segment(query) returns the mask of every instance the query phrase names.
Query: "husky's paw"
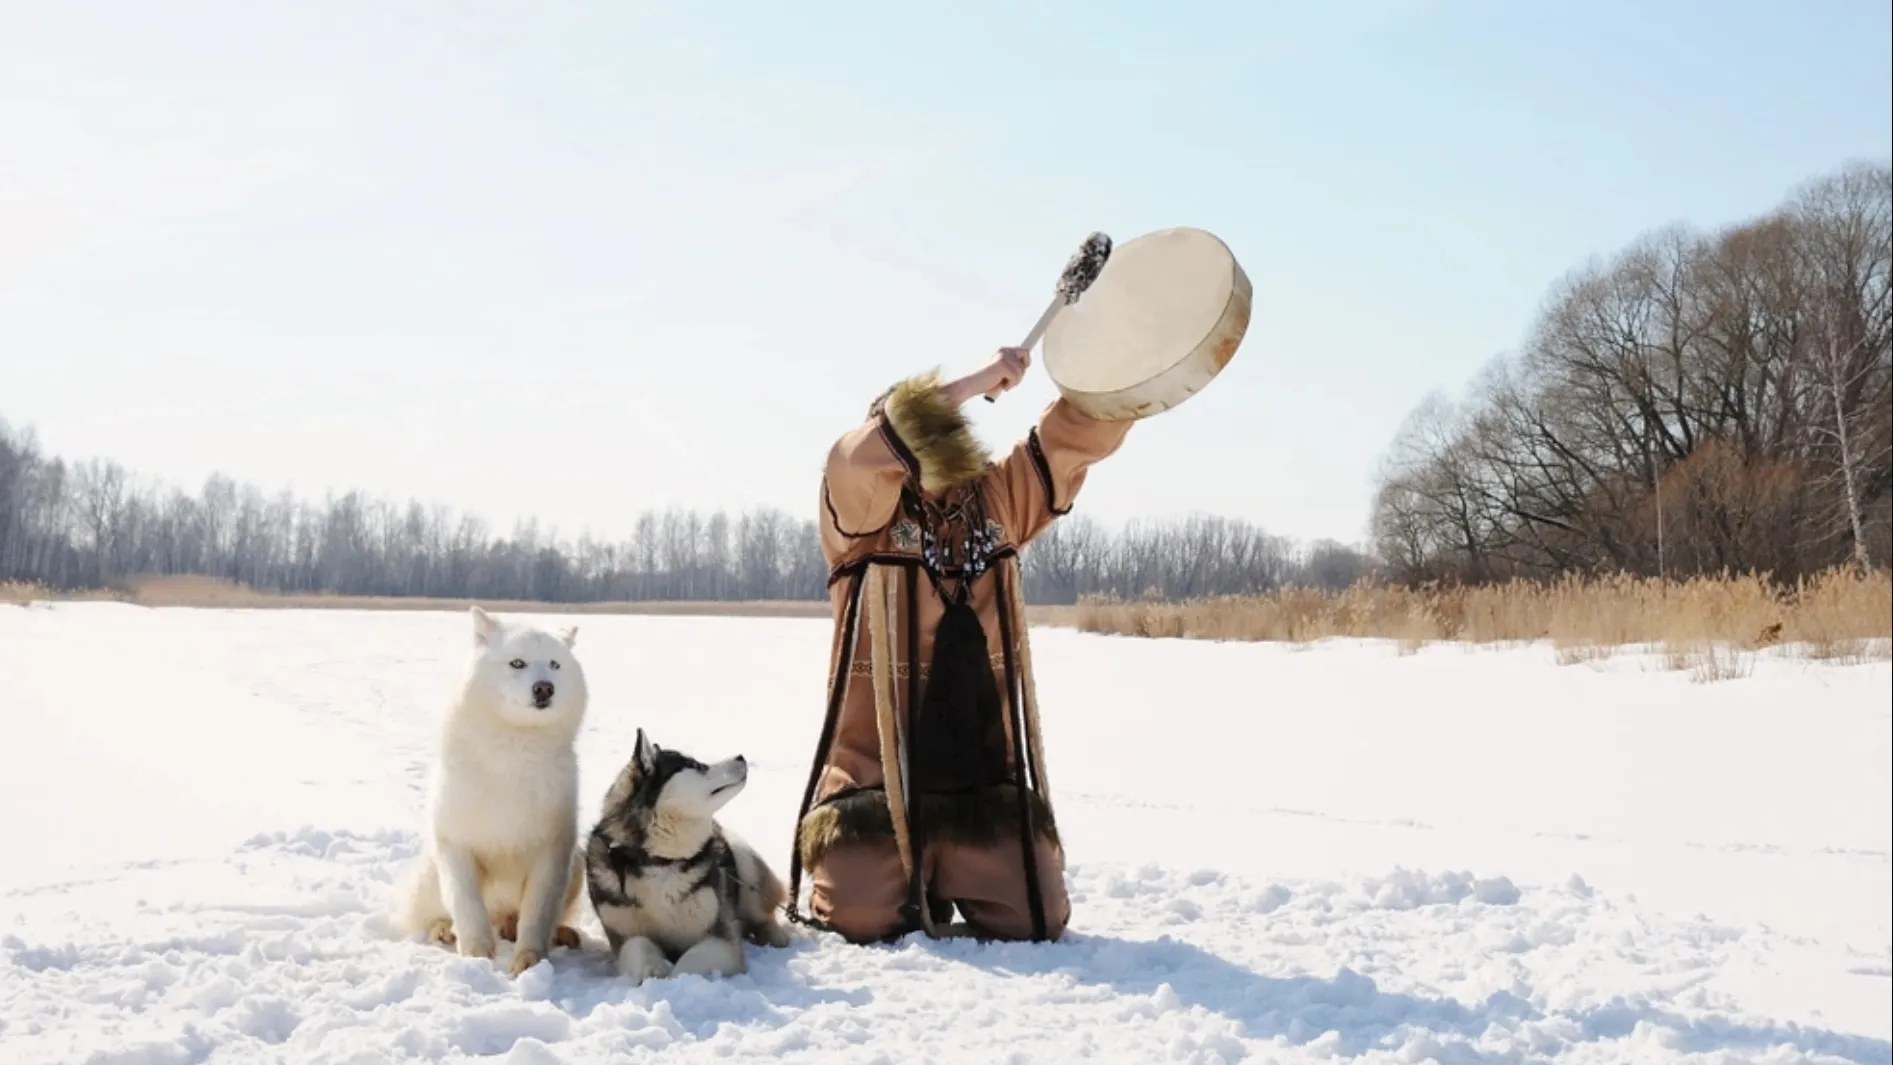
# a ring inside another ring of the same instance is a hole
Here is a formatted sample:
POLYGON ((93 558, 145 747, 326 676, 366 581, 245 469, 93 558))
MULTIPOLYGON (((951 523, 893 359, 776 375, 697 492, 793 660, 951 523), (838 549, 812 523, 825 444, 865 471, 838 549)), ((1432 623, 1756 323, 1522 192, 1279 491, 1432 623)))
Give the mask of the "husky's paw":
POLYGON ((616 958, 618 971, 636 984, 652 979, 659 979, 670 976, 673 966, 657 946, 647 939, 637 938, 626 941, 616 958))
POLYGON ((740 944, 733 940, 713 938, 701 941, 682 954, 674 967, 675 974, 709 977, 730 977, 744 973, 747 967, 745 954, 740 944))
POLYGON ((493 959, 497 949, 497 944, 490 930, 482 930, 482 934, 477 937, 462 936, 458 940, 458 953, 463 956, 493 959))
POLYGON ((515 952, 508 967, 510 976, 517 977, 541 962, 542 958, 538 952, 527 948, 521 948, 515 952))
POLYGON ((783 925, 774 921, 770 921, 753 927, 750 931, 749 939, 757 945, 772 948, 787 948, 791 942, 790 932, 783 925))
POLYGON ((437 919, 430 923, 426 931, 426 938, 431 942, 446 947, 454 947, 456 939, 451 918, 444 917, 437 919))
POLYGON ((582 945, 581 937, 575 929, 565 925, 560 925, 555 928, 552 939, 554 945, 574 950, 579 949, 582 945))
POLYGON ((494 928, 496 933, 499 938, 508 942, 515 942, 517 938, 517 932, 519 921, 519 914, 506 914, 495 923, 494 928))

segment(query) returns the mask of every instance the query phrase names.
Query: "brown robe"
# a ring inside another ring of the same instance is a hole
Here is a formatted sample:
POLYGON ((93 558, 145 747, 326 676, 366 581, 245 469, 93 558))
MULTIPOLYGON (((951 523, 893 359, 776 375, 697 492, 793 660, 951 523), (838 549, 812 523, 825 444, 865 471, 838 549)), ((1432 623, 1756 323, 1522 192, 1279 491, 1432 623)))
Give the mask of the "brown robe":
POLYGON ((1019 614, 1017 553, 1070 509, 1090 466, 1116 452, 1133 423, 1094 420, 1061 399, 1050 405, 1026 439, 992 462, 933 374, 900 382, 877 403, 868 420, 840 438, 828 456, 821 489, 819 521, 836 627, 829 680, 829 708, 804 800, 791 867, 791 915, 802 866, 811 874, 810 917, 854 941, 871 941, 944 922, 955 905, 973 933, 999 939, 1058 938, 1069 916, 1061 846, 1044 786, 1024 617, 1019 614), (975 528, 930 526, 958 546, 968 534, 986 533, 986 564, 964 581, 968 603, 984 628, 1000 693, 1008 783, 910 795, 894 804, 914 816, 910 827, 890 811, 887 776, 880 715, 888 713, 900 738, 911 735, 910 709, 924 700, 936 628, 946 607, 933 577, 967 572, 928 554, 926 513, 917 500, 951 503, 970 498, 975 528), (877 705, 873 667, 877 653, 871 620, 882 624, 881 671, 890 681, 877 705), (1029 848, 1019 829, 1029 819, 1032 838, 1029 848), (1018 737, 1022 726, 1028 737, 1022 762, 1018 737), (878 589, 886 610, 868 601, 878 589))

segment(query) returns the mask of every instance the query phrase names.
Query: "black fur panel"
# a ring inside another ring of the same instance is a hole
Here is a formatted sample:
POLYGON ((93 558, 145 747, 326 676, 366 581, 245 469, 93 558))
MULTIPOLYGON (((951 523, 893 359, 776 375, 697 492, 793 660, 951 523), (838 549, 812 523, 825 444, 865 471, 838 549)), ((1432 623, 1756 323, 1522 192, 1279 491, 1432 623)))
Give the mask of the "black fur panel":
POLYGON ((929 678, 911 722, 912 735, 909 744, 913 790, 920 793, 948 792, 997 786, 1009 780, 1001 698, 986 635, 976 613, 968 604, 949 602, 935 632, 929 678))

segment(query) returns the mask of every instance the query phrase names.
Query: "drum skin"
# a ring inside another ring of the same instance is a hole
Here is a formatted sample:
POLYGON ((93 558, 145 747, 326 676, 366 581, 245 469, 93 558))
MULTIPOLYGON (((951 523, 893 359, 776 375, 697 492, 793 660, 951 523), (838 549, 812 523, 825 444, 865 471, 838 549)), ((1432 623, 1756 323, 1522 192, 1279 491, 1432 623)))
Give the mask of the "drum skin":
POLYGON ((1205 230, 1178 226, 1146 234, 1116 248, 1096 281, 1077 302, 1061 309, 1046 332, 1044 346, 1045 369, 1066 401, 1092 417, 1109 421, 1139 420, 1173 408, 1208 385, 1233 357, 1246 332, 1251 316, 1252 289, 1249 280, 1227 245, 1205 230))

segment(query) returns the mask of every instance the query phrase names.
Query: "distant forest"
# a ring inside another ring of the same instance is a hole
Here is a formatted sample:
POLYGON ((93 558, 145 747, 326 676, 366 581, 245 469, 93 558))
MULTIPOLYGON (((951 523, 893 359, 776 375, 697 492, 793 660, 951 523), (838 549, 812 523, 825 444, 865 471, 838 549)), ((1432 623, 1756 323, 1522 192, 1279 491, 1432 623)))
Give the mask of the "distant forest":
MULTIPOLYGON (((141 480, 116 463, 95 459, 72 463, 40 453, 31 434, 0 424, 0 579, 67 589, 106 587, 132 575, 204 575, 277 592, 531 600, 558 602, 810 599, 824 596, 826 573, 813 520, 768 509, 729 515, 672 511, 644 513, 623 541, 566 540, 527 523, 498 535, 476 516, 418 502, 395 502, 352 493, 316 502, 213 476, 197 492, 141 480)), ((1068 604, 1087 594, 1180 599, 1271 591, 1293 583, 1343 588, 1369 572, 1363 554, 1331 541, 1305 548, 1243 522, 1205 516, 1164 523, 1134 523, 1114 533, 1079 515, 1064 519, 1026 552, 1027 598, 1038 604, 1068 604)))

